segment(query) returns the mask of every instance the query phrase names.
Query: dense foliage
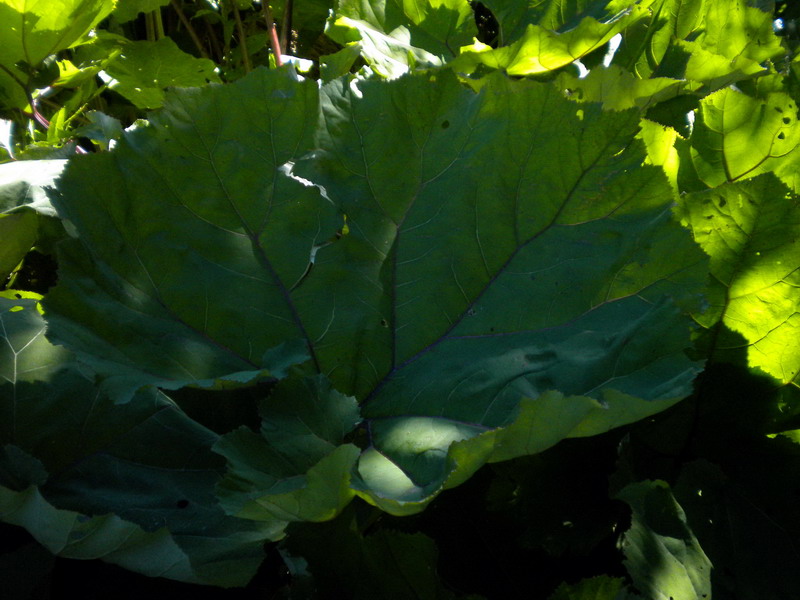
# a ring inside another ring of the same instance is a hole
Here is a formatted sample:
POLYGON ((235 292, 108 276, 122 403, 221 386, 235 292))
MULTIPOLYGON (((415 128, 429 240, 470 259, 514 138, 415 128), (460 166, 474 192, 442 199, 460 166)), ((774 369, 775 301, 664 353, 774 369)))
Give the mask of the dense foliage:
MULTIPOLYGON (((0 518, 14 540, 0 556, 0 573, 26 568, 10 589, 20 599, 56 593, 69 559, 96 559, 205 590, 245 587, 254 597, 648 599, 784 599, 798 596, 800 457, 800 344, 796 335, 800 302, 800 136, 796 7, 768 0, 441 0, 303 2, 114 0, 0 1, 0 235, 0 518)), ((132 578, 131 595, 179 583, 132 578)))

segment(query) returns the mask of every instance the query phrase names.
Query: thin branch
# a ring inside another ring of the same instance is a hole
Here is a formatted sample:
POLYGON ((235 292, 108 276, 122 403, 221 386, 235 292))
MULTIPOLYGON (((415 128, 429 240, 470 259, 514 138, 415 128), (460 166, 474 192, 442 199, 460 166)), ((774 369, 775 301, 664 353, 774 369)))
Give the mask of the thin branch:
POLYGON ((171 0, 171 4, 176 12, 180 20, 186 29, 193 41, 198 51, 203 58, 209 58, 208 54, 205 50, 201 41, 194 28, 182 9, 179 0, 171 0))
POLYGON ((280 48, 282 54, 286 54, 289 44, 292 28, 293 4, 293 0, 286 0, 284 15, 281 25, 280 40, 280 48))
POLYGON ((240 13, 235 0, 231 2, 232 5, 237 28, 239 39, 239 45, 242 55, 242 60, 245 73, 249 73, 251 70, 251 66, 250 59, 247 47, 247 41, 240 13))

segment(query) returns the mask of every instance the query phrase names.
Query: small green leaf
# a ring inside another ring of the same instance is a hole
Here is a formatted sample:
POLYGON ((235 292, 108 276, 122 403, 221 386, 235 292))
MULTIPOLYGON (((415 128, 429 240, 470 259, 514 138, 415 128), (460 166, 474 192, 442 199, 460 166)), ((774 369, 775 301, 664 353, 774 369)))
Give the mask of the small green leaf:
POLYGON ((624 563, 634 582, 634 586, 650 600, 690 599, 711 598, 710 578, 712 565, 688 525, 684 511, 676 501, 668 485, 661 481, 646 481, 629 484, 616 496, 631 506, 633 513, 631 528, 625 533, 622 547, 626 558, 624 563))

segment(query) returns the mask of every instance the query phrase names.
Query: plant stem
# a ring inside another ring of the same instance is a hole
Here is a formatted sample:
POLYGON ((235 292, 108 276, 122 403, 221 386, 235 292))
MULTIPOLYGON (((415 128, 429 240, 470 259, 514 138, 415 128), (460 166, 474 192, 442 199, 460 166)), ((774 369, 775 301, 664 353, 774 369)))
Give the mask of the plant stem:
POLYGON ((286 54, 291 34, 292 26, 293 0, 286 0, 285 11, 281 26, 280 39, 280 48, 282 54, 286 54))
POLYGON ((271 46, 275 60, 276 67, 279 67, 283 65, 281 54, 282 54, 280 44, 271 10, 267 1, 263 2, 264 14, 270 36, 271 46))
POLYGON ((232 5, 239 38, 239 46, 241 50, 243 67, 246 74, 251 71, 251 67, 249 55, 247 47, 247 41, 239 10, 235 0, 231 2, 232 5))
POLYGON ((205 50, 201 41, 196 31, 182 9, 179 0, 171 0, 171 4, 176 12, 180 20, 185 27, 187 31, 194 43, 202 58, 209 58, 208 54, 205 50))

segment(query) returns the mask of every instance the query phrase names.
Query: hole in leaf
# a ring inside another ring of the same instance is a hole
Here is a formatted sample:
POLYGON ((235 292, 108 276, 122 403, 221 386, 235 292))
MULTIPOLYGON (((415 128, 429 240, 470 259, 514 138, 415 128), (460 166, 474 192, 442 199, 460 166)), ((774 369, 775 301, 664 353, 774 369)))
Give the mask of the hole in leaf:
POLYGON ((388 327, 388 321, 385 319, 381 319, 381 326, 384 327, 388 327))
POLYGON ((782 132, 780 132, 777 137, 781 140, 785 139, 785 134, 782 132))
POLYGON ((185 499, 181 499, 183 500, 179 500, 176 504, 177 508, 182 509, 188 507, 189 503, 189 501, 185 499))
POLYGON ((447 129, 450 125, 449 121, 448 120, 444 120, 441 125, 442 129, 447 129))
POLYGON ((792 120, 788 117, 784 117, 782 120, 784 124, 789 124, 791 121, 792 120))
POLYGON ((719 201, 719 207, 724 207, 727 203, 727 202, 724 198, 720 198, 719 201))

